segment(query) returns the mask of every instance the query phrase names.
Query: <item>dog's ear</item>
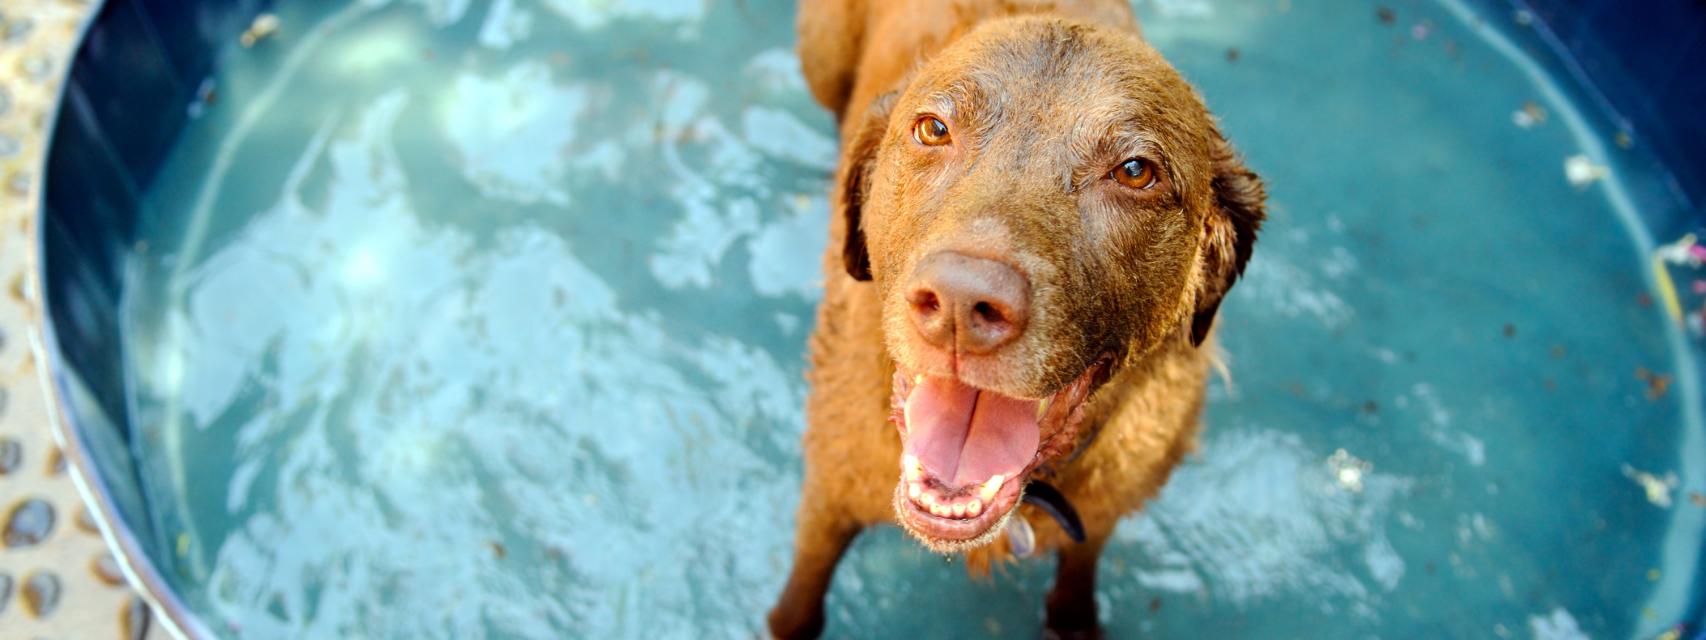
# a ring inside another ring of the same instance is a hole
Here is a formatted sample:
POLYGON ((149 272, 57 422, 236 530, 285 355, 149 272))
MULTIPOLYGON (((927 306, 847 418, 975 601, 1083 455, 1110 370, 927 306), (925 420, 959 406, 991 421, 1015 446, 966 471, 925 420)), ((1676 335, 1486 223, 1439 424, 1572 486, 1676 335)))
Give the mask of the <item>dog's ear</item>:
POLYGON ((1194 346, 1199 346, 1207 338, 1222 300, 1242 273, 1251 255, 1258 231, 1265 216, 1265 188, 1260 178, 1244 166, 1230 144, 1216 134, 1211 187, 1214 194, 1215 208, 1205 220, 1204 269, 1191 321, 1190 338, 1194 346))
POLYGON ((872 280, 868 250, 862 225, 863 205, 870 188, 869 179, 897 95, 892 92, 874 99, 859 122, 852 138, 845 143, 838 182, 839 210, 845 225, 843 259, 848 274, 856 280, 867 281, 872 280))

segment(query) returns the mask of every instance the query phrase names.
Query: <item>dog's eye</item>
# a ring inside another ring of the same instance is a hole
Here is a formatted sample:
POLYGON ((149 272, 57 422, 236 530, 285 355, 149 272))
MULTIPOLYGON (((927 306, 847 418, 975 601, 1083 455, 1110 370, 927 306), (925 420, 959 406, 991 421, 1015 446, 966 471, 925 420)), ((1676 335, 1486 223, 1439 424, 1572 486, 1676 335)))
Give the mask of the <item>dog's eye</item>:
POLYGON ((934 116, 923 116, 916 121, 914 127, 914 137, 920 143, 927 146, 940 146, 948 144, 951 140, 949 129, 943 121, 934 116))
POLYGON ((1153 163, 1142 159, 1133 158, 1125 161, 1110 173, 1111 178, 1126 186, 1138 189, 1148 189, 1156 183, 1156 173, 1153 163))

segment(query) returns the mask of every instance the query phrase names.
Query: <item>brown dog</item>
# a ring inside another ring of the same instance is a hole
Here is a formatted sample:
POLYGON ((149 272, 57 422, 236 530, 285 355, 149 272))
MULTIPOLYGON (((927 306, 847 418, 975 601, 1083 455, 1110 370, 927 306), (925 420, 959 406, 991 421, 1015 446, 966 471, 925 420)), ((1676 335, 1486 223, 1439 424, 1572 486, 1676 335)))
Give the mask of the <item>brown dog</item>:
POLYGON ((1061 562, 1046 608, 1047 628, 1058 635, 1098 634, 1093 588, 1097 557, 1120 517, 1140 509, 1194 444, 1213 347, 1206 343, 1217 308, 1249 258, 1265 205, 1262 182, 1241 164, 1194 90, 1141 37, 1127 0, 804 0, 800 14, 801 62, 813 94, 840 119, 843 145, 823 300, 812 339, 805 468, 793 570, 768 625, 780 637, 815 637, 824 625, 822 602, 838 560, 858 530, 894 521, 932 550, 967 553, 968 565, 980 571, 1018 551, 1058 549, 1061 562), (1075 543, 1048 512, 1074 508, 1085 540, 1075 543))

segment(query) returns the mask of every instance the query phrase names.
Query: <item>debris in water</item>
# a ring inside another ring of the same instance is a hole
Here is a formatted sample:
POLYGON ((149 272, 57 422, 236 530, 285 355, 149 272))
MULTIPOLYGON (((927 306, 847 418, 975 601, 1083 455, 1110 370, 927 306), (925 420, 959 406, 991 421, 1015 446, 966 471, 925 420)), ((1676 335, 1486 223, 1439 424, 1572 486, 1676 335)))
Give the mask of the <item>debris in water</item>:
POLYGON ((213 79, 208 77, 199 85, 196 92, 196 99, 186 108, 190 118, 199 118, 205 113, 206 109, 215 103, 218 98, 218 94, 213 79))
POLYGON ((1351 455, 1346 450, 1341 448, 1335 451, 1327 460, 1327 465, 1332 472, 1335 482, 1342 488, 1355 493, 1360 493, 1363 488, 1363 477, 1372 470, 1372 464, 1351 455))
POLYGON ((1636 369, 1636 376, 1647 384, 1647 399, 1652 400, 1657 400, 1665 395, 1672 381, 1672 376, 1668 374, 1662 374, 1650 371, 1641 366, 1636 369))
POLYGON ((1706 495, 1699 492, 1690 492, 1689 495, 1690 502, 1695 506, 1699 507, 1706 508, 1706 495))
POLYGON ((1620 149, 1629 149, 1633 147, 1634 142, 1631 135, 1629 133, 1620 131, 1614 135, 1614 142, 1620 149))
POLYGON ((1237 62, 1241 56, 1240 50, 1236 47, 1231 47, 1226 50, 1225 56, 1228 62, 1237 62))
POLYGON ((1633 468, 1625 463, 1622 467, 1623 474, 1640 485, 1643 489, 1649 502, 1656 506, 1667 509, 1672 506, 1671 492, 1676 486, 1678 481, 1674 473, 1667 472, 1662 478, 1653 474, 1633 468))
POLYGON ((1542 106, 1532 101, 1527 101, 1520 110, 1513 112, 1512 117, 1513 123, 1525 130, 1545 123, 1549 116, 1548 111, 1542 106))
POLYGON ((1516 11, 1514 15, 1514 19, 1519 25, 1528 26, 1532 24, 1534 20, 1534 14, 1526 9, 1516 11))
POLYGON ((1566 158, 1564 165, 1565 176, 1571 185, 1579 189, 1584 188, 1608 176, 1610 172, 1606 166, 1596 164, 1585 155, 1578 154, 1566 158))
POLYGON ((1655 255, 1660 259, 1669 264, 1697 268, 1706 263, 1706 248, 1699 244, 1696 234, 1688 233, 1672 242, 1658 247, 1655 251, 1655 255))
POLYGON ((281 23, 275 14, 267 13, 261 13, 254 19, 249 27, 241 34, 239 39, 241 44, 244 48, 251 48, 260 42, 276 34, 281 23))
POLYGON ((1424 20, 1412 26, 1410 31, 1411 35, 1414 39, 1419 41, 1424 40, 1431 34, 1432 25, 1431 21, 1424 20))
POLYGON ((1393 10, 1385 6, 1380 6, 1377 10, 1377 17, 1382 24, 1390 26, 1395 23, 1395 14, 1393 10))

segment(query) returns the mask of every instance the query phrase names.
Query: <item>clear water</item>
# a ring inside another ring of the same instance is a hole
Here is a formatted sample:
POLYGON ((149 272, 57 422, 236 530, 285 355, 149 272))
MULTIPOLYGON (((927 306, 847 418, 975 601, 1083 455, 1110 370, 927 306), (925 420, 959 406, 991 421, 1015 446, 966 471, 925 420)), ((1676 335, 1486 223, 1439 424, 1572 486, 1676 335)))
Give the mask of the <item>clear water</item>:
MULTIPOLYGON (((429 0, 336 6, 284 2, 278 37, 229 56, 217 92, 150 194, 126 307, 132 402, 162 563, 210 628, 232 637, 753 637, 786 572, 799 470, 804 339, 814 306, 835 136, 799 80, 788 1, 429 0)), ((1453 5, 1397 1, 1387 26, 1370 3, 1175 0, 1138 3, 1149 36, 1200 88, 1272 190, 1271 222, 1222 322, 1235 385, 1215 384, 1204 446, 1147 512, 1124 523, 1103 559, 1099 596, 1112 637, 1630 637, 1663 629, 1683 613, 1672 585, 1688 581, 1704 513, 1685 496, 1706 486, 1683 460, 1691 378, 1654 400, 1634 371, 1680 372, 1659 310, 1638 304, 1644 260, 1611 204, 1608 182, 1577 190, 1565 181, 1562 160, 1600 136, 1570 129, 1570 110, 1453 5), (1631 472, 1678 475, 1668 507, 1652 503, 1631 472), (1533 100, 1552 116, 1532 129, 1513 125, 1511 113, 1533 100)), ((863 536, 840 569, 830 600, 832 636, 1036 636, 1051 562, 1022 564, 985 583, 887 529, 863 536)))

